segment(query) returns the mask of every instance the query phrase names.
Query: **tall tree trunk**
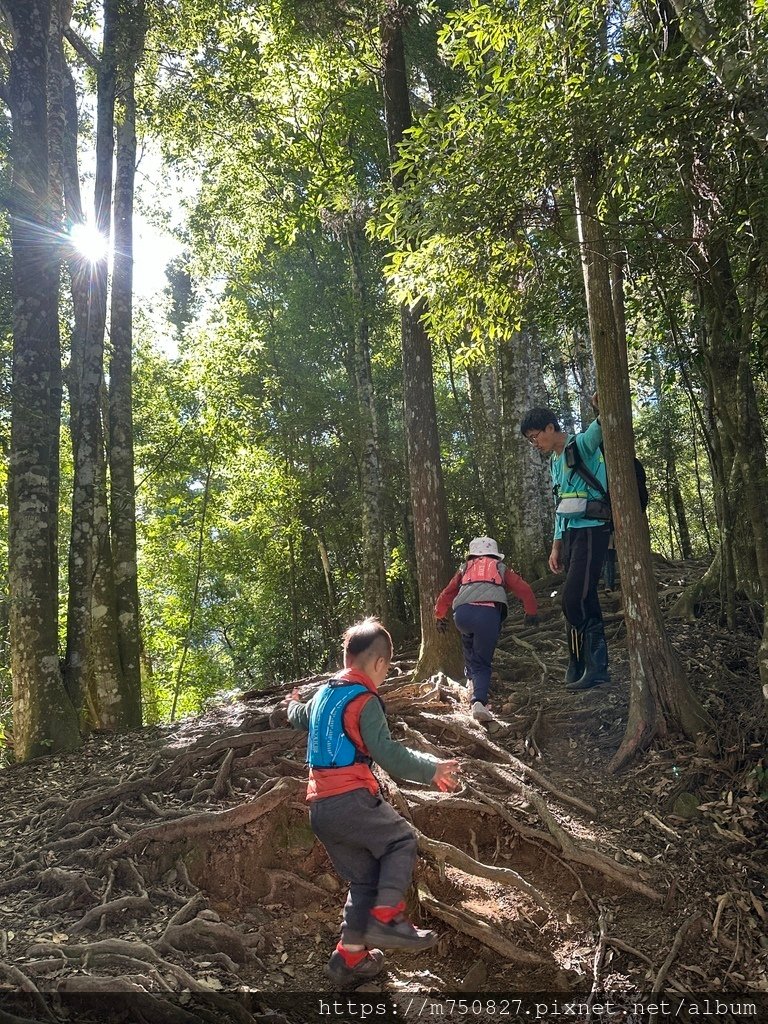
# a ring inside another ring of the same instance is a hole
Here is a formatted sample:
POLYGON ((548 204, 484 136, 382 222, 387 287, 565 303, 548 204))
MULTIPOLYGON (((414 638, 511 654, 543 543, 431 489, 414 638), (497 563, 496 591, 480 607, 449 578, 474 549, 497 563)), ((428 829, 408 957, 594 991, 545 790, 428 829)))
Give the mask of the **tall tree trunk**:
POLYGON ((551 490, 547 468, 544 462, 521 434, 520 425, 526 410, 542 403, 544 388, 540 345, 533 328, 518 331, 509 343, 501 345, 499 351, 500 372, 501 432, 504 461, 503 467, 506 517, 505 544, 509 563, 526 578, 535 578, 546 573, 552 517, 551 490))
MULTIPOLYGON (((105 635, 107 623, 100 621, 95 632, 92 627, 94 574, 105 570, 106 553, 102 552, 97 562, 93 556, 103 543, 95 534, 96 503, 99 490, 103 490, 102 502, 106 500, 106 481, 100 482, 99 473, 105 474, 101 395, 104 376, 104 349, 107 309, 107 255, 92 263, 84 255, 74 253, 70 263, 75 318, 68 378, 74 473, 69 561, 69 582, 65 676, 68 691, 75 706, 82 710, 91 727, 102 727, 98 717, 94 720, 94 682, 91 676, 97 661, 102 665, 105 660, 93 648, 94 639, 105 635)), ((96 164, 94 191, 95 214, 93 224, 104 239, 109 239, 111 226, 116 58, 118 22, 117 0, 107 0, 104 6, 104 28, 102 54, 96 65, 97 93, 96 164)), ((112 607, 103 613, 100 599, 97 605, 101 617, 113 618, 112 607)), ((78 211, 75 207, 67 212, 70 220, 75 221, 78 211)), ((76 190, 73 184, 68 192, 74 197, 76 190)))
POLYGON ((606 449, 619 564, 624 586, 625 610, 631 677, 630 705, 626 735, 610 766, 614 771, 624 766, 636 753, 645 748, 656 734, 664 735, 671 727, 693 738, 708 722, 706 713, 691 690, 683 670, 665 632, 652 566, 648 525, 640 507, 633 462, 634 450, 629 382, 625 371, 626 357, 620 350, 611 291, 610 271, 611 261, 603 226, 598 216, 602 196, 600 159, 594 146, 583 141, 577 126, 575 136, 574 185, 581 257, 606 449))
POLYGON ((59 257, 50 216, 47 92, 50 0, 2 0, 2 9, 12 29, 14 45, 10 58, 10 75, 7 89, 13 129, 11 144, 12 186, 10 206, 14 309, 9 496, 9 569, 11 668, 13 678, 15 749, 18 759, 75 749, 80 743, 77 715, 63 685, 59 668, 56 601, 58 577, 56 535, 58 504, 58 426, 60 415, 60 360, 58 323, 59 257))
POLYGON ((556 385, 561 426, 569 434, 575 434, 576 428, 567 377, 567 369, 562 351, 559 344, 552 355, 552 370, 556 385))
POLYGON ((591 399, 596 387, 595 371, 588 333, 580 328, 576 328, 573 335, 573 371, 579 387, 579 414, 581 429, 584 430, 594 418, 594 413, 591 403, 591 399))
POLYGON ((376 406, 371 364, 368 315, 368 301, 361 250, 361 225, 351 222, 346 225, 345 235, 350 261, 352 290, 355 308, 354 376, 362 427, 362 456, 361 460, 362 506, 363 575, 366 611, 377 616, 386 624, 388 617, 387 585, 384 540, 383 503, 383 492, 376 406))
MULTIPOLYGON (((210 449, 206 454, 206 472, 203 489, 195 557, 195 574, 186 629, 181 656, 177 670, 170 719, 174 721, 183 682, 183 674, 186 661, 193 638, 193 628, 197 611, 204 567, 205 540, 208 530, 208 512, 214 463, 216 458, 213 440, 210 449)), ((292 539, 289 534, 292 574, 294 569, 292 539)), ((292 608, 295 601, 295 595, 292 587, 292 608)), ((298 678, 299 673, 297 670, 294 677, 298 678)))
MULTIPOLYGON (((719 220, 719 205, 715 188, 703 160, 697 158, 694 162, 691 178, 694 247, 693 254, 697 270, 698 293, 707 328, 703 353, 710 375, 715 418, 733 448, 735 476, 741 486, 742 499, 738 506, 738 515, 749 523, 753 537, 756 577, 752 589, 759 592, 764 609, 768 600, 768 474, 763 428, 751 367, 751 325, 744 315, 731 265, 728 244, 719 220)), ((762 640, 758 655, 758 664, 763 691, 768 699, 768 614, 764 614, 762 640)))
MULTIPOLYGON (((461 673, 463 661, 456 631, 440 634, 435 627, 434 604, 438 594, 452 574, 448 525, 443 483, 434 393, 431 346, 421 319, 424 307, 403 305, 401 309, 405 426, 418 579, 421 628, 421 649, 415 672, 416 678, 423 678, 441 669, 456 677, 461 673)), ((395 162, 404 133, 412 124, 403 39, 403 9, 394 6, 380 22, 380 35, 383 66, 383 93, 390 162, 395 162)), ((399 173, 392 172, 392 186, 397 190, 402 180, 399 173)))
POLYGON ((141 726, 140 620, 137 568, 132 392, 133 216, 136 140, 135 73, 144 47, 145 15, 143 0, 139 0, 124 15, 121 26, 120 69, 117 94, 120 114, 117 130, 116 175, 114 193, 114 248, 110 329, 111 353, 109 368, 109 430, 110 520, 114 575, 115 614, 120 661, 120 686, 119 729, 141 726))
POLYGON ((474 473, 476 472, 485 517, 487 533, 496 538, 501 527, 500 515, 505 508, 503 466, 497 381, 494 378, 494 367, 471 365, 467 370, 471 430, 468 434, 474 473))
POLYGON ((662 436, 662 450, 665 462, 669 501, 674 509, 678 530, 682 558, 691 558, 693 553, 685 506, 682 496, 676 462, 673 437, 671 429, 669 404, 664 392, 658 353, 654 351, 653 361, 654 386, 662 436))
POLYGON ((92 555, 92 573, 89 592, 89 659, 86 680, 86 704, 88 725, 94 729, 113 732, 130 727, 131 722, 126 714, 116 616, 115 576, 110 534, 109 506, 107 492, 107 471, 103 424, 106 419, 106 403, 102 392, 100 407, 104 412, 98 423, 98 442, 96 457, 93 515, 92 555))

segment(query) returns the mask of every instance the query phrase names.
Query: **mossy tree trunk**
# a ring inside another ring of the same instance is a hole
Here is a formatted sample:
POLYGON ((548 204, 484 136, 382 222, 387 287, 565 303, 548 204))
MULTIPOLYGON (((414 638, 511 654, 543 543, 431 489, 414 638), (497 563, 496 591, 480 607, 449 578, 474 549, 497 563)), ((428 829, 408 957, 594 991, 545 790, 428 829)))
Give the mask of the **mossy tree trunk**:
POLYGON ((48 131, 48 62, 51 9, 49 0, 3 0, 2 9, 14 35, 7 94, 12 120, 12 184, 10 200, 14 311, 9 498, 9 574, 11 667, 13 682, 15 749, 18 759, 75 749, 80 743, 77 714, 63 684, 59 666, 57 623, 58 565, 56 536, 58 517, 58 448, 61 396, 61 376, 58 318, 60 255, 56 231, 61 226, 53 221, 49 174, 48 131))
POLYGON ((120 26, 119 65, 116 96, 118 113, 114 197, 114 254, 110 322, 110 352, 108 401, 110 502, 110 532, 114 578, 114 611, 120 667, 118 700, 113 706, 117 729, 141 726, 141 649, 137 568, 133 425, 132 366, 133 334, 133 217, 135 172, 137 151, 135 85, 136 69, 144 49, 146 11, 143 0, 137 0, 129 7, 123 9, 120 26))
POLYGON ((611 258, 606 234, 599 212, 603 191, 601 162, 596 149, 576 127, 575 135, 574 184, 582 265, 597 380, 616 535, 616 547, 623 585, 631 681, 629 714, 625 738, 610 765, 616 771, 650 743, 654 736, 677 730, 692 738, 709 723, 705 712, 692 690, 665 631, 653 572, 648 525, 640 507, 633 462, 634 450, 629 382, 626 370, 626 353, 621 353, 611 290, 611 258))
MULTIPOLYGON (((458 636, 454 629, 442 634, 436 630, 433 608, 438 593, 453 574, 434 394, 431 344, 422 322, 423 306, 401 308, 401 330, 403 365, 405 428, 418 583, 421 626, 421 648, 416 670, 416 678, 425 678, 440 669, 458 678, 463 664, 458 636)), ((412 122, 403 39, 403 9, 393 6, 380 22, 385 119, 391 164, 397 159, 399 145, 412 122)), ((393 188, 398 189, 401 179, 397 173, 392 173, 393 188)))

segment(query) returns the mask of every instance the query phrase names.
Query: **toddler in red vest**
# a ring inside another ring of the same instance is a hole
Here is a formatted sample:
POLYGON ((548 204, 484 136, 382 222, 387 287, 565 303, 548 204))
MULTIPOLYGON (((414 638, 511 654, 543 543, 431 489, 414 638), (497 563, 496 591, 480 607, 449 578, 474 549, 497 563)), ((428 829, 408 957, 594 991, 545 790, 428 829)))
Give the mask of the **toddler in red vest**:
POLYGON ((474 719, 481 722, 493 721, 493 716, 488 708, 488 698, 493 657, 502 624, 508 613, 507 593, 511 592, 523 602, 526 625, 538 624, 538 609, 536 597, 526 581, 505 566, 496 541, 489 537, 478 537, 471 541, 465 561, 438 597, 435 607, 438 630, 443 631, 448 627, 447 616, 449 608, 453 609, 454 622, 461 634, 467 678, 472 688, 471 712, 474 719))
POLYGON ((349 628, 344 636, 344 671, 320 687, 307 704, 300 703, 297 689, 288 704, 288 719, 294 727, 308 730, 309 783, 307 792, 311 827, 326 849, 335 870, 349 882, 340 939, 325 971, 339 986, 351 986, 375 976, 384 968, 383 948, 418 950, 435 945, 436 933, 416 928, 405 915, 405 894, 410 884, 418 851, 414 829, 381 796, 371 765, 375 762, 395 777, 434 785, 443 792, 457 789, 458 761, 441 761, 429 754, 413 751, 391 738, 378 688, 387 676, 392 656, 392 642, 389 633, 377 619, 371 617, 349 628))

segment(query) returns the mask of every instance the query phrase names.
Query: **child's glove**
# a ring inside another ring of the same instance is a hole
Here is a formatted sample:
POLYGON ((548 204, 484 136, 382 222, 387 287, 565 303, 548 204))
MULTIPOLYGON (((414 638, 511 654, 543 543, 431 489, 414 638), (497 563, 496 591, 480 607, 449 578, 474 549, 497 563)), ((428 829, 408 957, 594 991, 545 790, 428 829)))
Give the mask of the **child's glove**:
POLYGON ((447 631, 448 627, 448 620, 445 618, 436 618, 436 628, 439 633, 443 634, 447 631))
POLYGON ((538 627, 540 623, 540 618, 538 614, 524 614, 524 625, 529 626, 538 627))
POLYGON ((439 762, 436 766, 433 782, 438 789, 444 792, 449 792, 457 789, 459 785, 457 776, 459 772, 459 766, 458 761, 454 760, 439 762))

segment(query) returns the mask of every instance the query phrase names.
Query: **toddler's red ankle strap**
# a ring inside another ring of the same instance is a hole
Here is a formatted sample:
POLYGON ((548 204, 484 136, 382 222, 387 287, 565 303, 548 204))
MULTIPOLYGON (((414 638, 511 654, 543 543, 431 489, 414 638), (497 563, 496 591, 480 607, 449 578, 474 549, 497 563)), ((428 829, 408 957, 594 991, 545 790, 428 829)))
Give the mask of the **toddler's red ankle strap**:
POLYGON ((376 906, 371 911, 372 916, 381 923, 388 924, 401 913, 405 910, 405 902, 401 902, 394 907, 384 906, 376 906))
POLYGON ((337 945, 336 950, 342 957, 348 967, 353 968, 368 956, 368 951, 365 949, 358 951, 348 951, 340 941, 337 945))

